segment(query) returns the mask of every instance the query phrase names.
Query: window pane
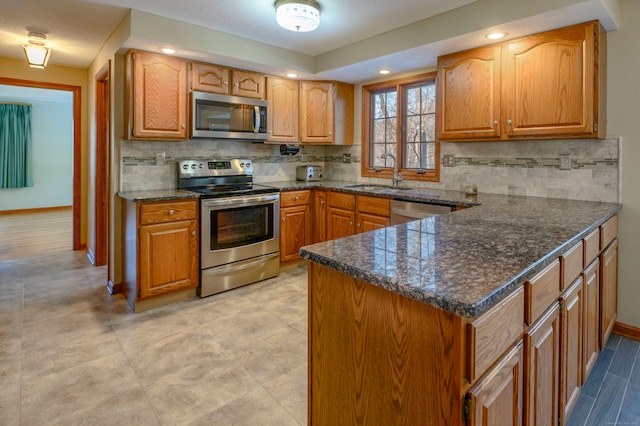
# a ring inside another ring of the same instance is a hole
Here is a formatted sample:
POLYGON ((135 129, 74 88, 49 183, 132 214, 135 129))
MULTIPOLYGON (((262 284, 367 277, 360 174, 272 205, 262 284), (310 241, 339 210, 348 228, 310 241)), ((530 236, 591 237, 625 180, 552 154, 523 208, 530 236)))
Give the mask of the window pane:
POLYGON ((435 169, 435 82, 429 82, 405 88, 405 92, 407 101, 405 115, 405 128, 403 150, 403 168, 412 169, 435 169))
POLYGON ((431 113, 435 114, 435 84, 430 84, 421 87, 421 93, 422 97, 421 102, 421 112, 424 114, 431 113))
POLYGON ((390 118, 386 120, 386 139, 387 143, 391 143, 395 144, 396 142, 396 119, 394 118, 390 118))

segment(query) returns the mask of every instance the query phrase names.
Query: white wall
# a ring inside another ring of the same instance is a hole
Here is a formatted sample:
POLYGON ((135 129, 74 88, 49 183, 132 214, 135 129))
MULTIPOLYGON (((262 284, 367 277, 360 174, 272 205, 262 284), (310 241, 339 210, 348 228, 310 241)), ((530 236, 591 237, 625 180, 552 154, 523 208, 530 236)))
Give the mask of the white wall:
POLYGON ((25 188, 8 188, 0 189, 0 210, 15 210, 46 207, 71 206, 73 198, 73 114, 72 93, 60 91, 10 86, 0 86, 0 101, 12 101, 32 104, 32 148, 33 186, 25 188))
POLYGON ((619 263, 618 322, 640 327, 640 280, 636 265, 640 257, 640 191, 637 186, 640 182, 640 135, 638 124, 640 117, 640 83, 638 79, 638 72, 640 65, 640 0, 620 0, 620 6, 622 23, 619 30, 608 34, 608 55, 607 64, 608 70, 607 89, 608 93, 607 122, 608 134, 622 137, 620 154, 621 164, 621 191, 623 208, 620 215, 619 232, 619 263))

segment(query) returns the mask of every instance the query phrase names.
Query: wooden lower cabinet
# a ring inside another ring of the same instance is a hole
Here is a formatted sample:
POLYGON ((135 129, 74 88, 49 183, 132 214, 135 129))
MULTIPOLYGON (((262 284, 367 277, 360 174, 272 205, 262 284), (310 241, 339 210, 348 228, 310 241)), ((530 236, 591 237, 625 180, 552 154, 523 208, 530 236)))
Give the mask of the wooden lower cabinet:
POLYGON ((313 223, 314 230, 314 235, 313 242, 316 243, 326 241, 327 237, 327 191, 321 190, 314 190, 314 225, 313 223))
POLYGON ((524 335, 525 378, 524 382, 524 426, 556 426, 559 418, 558 406, 559 402, 560 320, 560 310, 559 303, 555 302, 551 307, 524 335))
POLYGON ((560 420, 562 425, 574 407, 579 397, 582 384, 583 323, 584 319, 584 295, 583 278, 579 277, 567 290, 561 297, 561 314, 562 318, 560 363, 561 367, 560 400, 560 420))
POLYGON ((390 225, 390 200, 383 198, 358 195, 356 198, 356 233, 366 232, 386 227, 390 225))
POLYGON ((499 361, 497 365, 478 382, 469 392, 467 396, 472 407, 469 417, 468 424, 473 426, 480 425, 522 425, 523 373, 524 368, 523 355, 523 346, 522 341, 518 341, 514 347, 499 361))
POLYGON ((301 247, 312 243, 312 229, 310 204, 311 196, 311 190, 303 190, 301 191, 282 191, 281 196, 280 219, 280 259, 281 263, 292 261, 301 259, 298 254, 301 247))
POLYGON ((199 270, 198 266, 199 246, 198 199, 150 202, 136 202, 127 200, 123 205, 123 217, 125 221, 123 228, 123 291, 130 305, 137 311, 164 304, 162 300, 170 302, 170 297, 182 297, 195 296, 195 290, 199 281, 199 270))
POLYGON ((614 326, 617 314, 617 290, 618 268, 618 241, 616 237, 603 252, 600 257, 600 328, 600 350, 604 349, 605 345, 614 326))
POLYGON ((584 270, 584 322, 583 333, 582 380, 583 386, 586 381, 597 360, 599 351, 599 293, 600 279, 599 268, 600 264, 598 258, 584 270))
POLYGON ((327 193, 327 234, 326 236, 327 240, 331 240, 348 236, 355 234, 355 209, 356 199, 356 195, 331 191, 327 193))

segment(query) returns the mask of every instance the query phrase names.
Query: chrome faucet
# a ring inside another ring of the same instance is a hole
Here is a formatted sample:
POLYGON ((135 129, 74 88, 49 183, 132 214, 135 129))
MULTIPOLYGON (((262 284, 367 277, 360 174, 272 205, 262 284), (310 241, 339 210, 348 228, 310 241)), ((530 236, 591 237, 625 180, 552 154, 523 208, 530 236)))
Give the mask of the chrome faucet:
POLYGON ((403 179, 402 175, 399 173, 398 168, 397 162, 395 157, 393 154, 385 152, 380 157, 381 159, 386 160, 386 158, 390 157, 393 161, 393 187, 395 187, 399 186, 399 184, 403 179))

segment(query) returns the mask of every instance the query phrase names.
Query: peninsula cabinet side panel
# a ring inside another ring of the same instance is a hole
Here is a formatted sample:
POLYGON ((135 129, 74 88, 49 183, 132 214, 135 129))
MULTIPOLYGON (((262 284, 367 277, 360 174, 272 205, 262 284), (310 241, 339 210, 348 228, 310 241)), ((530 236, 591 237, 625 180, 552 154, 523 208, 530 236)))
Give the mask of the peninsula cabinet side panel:
POLYGON ((437 308, 415 301, 317 264, 309 264, 309 425, 361 425, 365 424, 414 425, 453 425, 462 423, 461 362, 461 318, 437 308))

